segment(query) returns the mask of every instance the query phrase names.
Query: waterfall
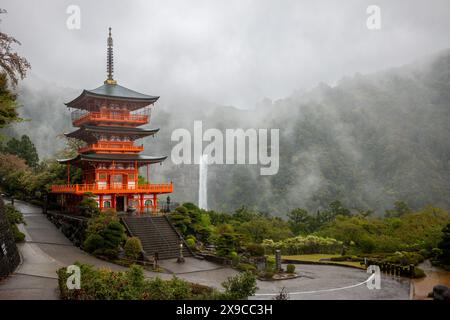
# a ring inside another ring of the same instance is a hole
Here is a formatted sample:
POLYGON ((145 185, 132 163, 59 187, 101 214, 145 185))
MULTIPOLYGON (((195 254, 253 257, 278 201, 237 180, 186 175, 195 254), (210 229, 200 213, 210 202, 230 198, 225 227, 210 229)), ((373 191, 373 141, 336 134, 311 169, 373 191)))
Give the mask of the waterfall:
POLYGON ((199 199, 198 204, 199 208, 206 210, 207 210, 207 168, 208 156, 206 155, 202 155, 200 159, 199 170, 199 199))

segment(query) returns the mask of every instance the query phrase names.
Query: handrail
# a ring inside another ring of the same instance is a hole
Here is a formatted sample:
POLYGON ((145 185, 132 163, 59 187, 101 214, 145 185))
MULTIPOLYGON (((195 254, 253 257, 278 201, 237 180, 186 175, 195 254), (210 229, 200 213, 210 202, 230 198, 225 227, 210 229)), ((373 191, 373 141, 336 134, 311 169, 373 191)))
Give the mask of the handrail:
POLYGON ((115 184, 108 184, 104 186, 99 185, 94 183, 95 184, 79 184, 57 185, 52 185, 52 192, 73 193, 81 193, 90 192, 97 193, 120 192, 134 192, 165 193, 169 193, 173 192, 173 184, 149 184, 133 185, 123 184, 119 185, 115 184))
POLYGON ((144 115, 136 114, 118 114, 110 112, 89 112, 80 115, 79 117, 74 116, 72 119, 73 123, 75 124, 90 120, 104 121, 123 122, 125 121, 143 123, 147 123, 149 119, 149 115, 145 114, 144 115))
POLYGON ((113 151, 134 152, 139 152, 144 150, 144 146, 142 145, 137 146, 132 143, 134 142, 122 142, 110 141, 106 141, 104 142, 100 142, 83 147, 78 149, 78 152, 81 153, 89 151, 113 151))

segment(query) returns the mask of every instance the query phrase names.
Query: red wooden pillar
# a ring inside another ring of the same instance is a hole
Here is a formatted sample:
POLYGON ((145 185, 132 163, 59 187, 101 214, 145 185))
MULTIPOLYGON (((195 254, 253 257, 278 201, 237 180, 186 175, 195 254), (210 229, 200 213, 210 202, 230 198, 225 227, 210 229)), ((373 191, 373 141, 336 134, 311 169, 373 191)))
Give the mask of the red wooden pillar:
POLYGON ((99 208, 101 212, 103 208, 103 195, 99 195, 99 208))
POLYGON ((141 214, 144 213, 145 202, 144 201, 144 194, 140 194, 140 202, 139 200, 140 208, 140 212, 141 214))
POLYGON ((114 209, 116 209, 116 196, 117 195, 113 194, 111 196, 111 207, 114 209))
POLYGON ((153 212, 155 212, 156 214, 157 210, 157 194, 153 194, 153 212))
POLYGON ((136 190, 138 187, 138 179, 139 173, 137 163, 137 161, 135 161, 134 165, 135 169, 134 179, 135 185, 136 190))

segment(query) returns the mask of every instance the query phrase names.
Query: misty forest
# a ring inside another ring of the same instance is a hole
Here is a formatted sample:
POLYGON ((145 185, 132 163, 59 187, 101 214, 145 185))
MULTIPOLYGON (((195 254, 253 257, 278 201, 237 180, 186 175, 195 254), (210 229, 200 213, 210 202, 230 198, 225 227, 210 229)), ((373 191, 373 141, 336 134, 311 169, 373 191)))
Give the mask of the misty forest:
MULTIPOLYGON (((291 210, 300 207, 315 213, 336 199, 354 211, 371 210, 377 215, 382 215, 398 201, 405 201, 414 211, 430 204, 446 209, 450 209, 450 144, 448 140, 450 116, 450 51, 445 51, 411 64, 367 75, 358 74, 341 79, 334 87, 321 82, 316 88, 306 92, 299 91, 284 99, 273 101, 265 98, 254 109, 244 110, 187 97, 181 101, 158 102, 152 112, 152 127, 162 128, 155 138, 144 140, 145 149, 155 154, 169 155, 175 143, 170 140, 172 131, 177 128, 185 128, 191 131, 195 120, 202 120, 204 129, 217 128, 223 131, 228 128, 280 128, 280 167, 277 175, 260 177, 258 165, 209 165, 208 202, 210 208, 221 211, 232 211, 245 205, 249 209, 284 217, 291 210)), ((61 133, 72 131, 68 109, 62 104, 81 90, 73 88, 64 88, 41 80, 37 87, 25 81, 19 88, 18 102, 20 115, 25 120, 4 130, 9 135, 19 138, 25 133, 37 148, 40 159, 54 159, 65 147, 66 142, 61 133)), ((151 175, 155 181, 177 181, 173 199, 177 202, 197 202, 198 165, 173 165, 169 160, 161 166, 156 166, 151 175)))

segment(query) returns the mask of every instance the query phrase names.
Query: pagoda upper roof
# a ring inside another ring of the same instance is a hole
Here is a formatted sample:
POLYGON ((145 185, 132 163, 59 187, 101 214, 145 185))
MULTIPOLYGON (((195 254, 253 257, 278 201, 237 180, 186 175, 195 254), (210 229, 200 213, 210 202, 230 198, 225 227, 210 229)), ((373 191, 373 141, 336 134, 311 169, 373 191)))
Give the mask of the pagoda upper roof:
POLYGON ((153 96, 140 93, 122 86, 115 83, 106 83, 101 86, 95 89, 91 90, 84 90, 78 97, 71 101, 65 104, 69 107, 74 108, 80 108, 82 109, 86 107, 84 103, 91 98, 97 98, 115 100, 121 100, 125 102, 134 102, 134 109, 138 109, 153 103, 159 99, 159 96, 153 96))
POLYGON ((84 125, 76 130, 70 133, 64 133, 65 136, 78 139, 85 141, 89 143, 92 142, 97 141, 96 135, 102 135, 100 134, 111 135, 124 135, 128 137, 133 140, 156 134, 159 130, 159 128, 155 129, 145 129, 133 127, 107 126, 102 126, 84 125))
POLYGON ((67 159, 57 159, 58 162, 62 164, 75 164, 79 163, 83 161, 98 162, 110 162, 114 161, 121 162, 127 162, 136 161, 139 166, 163 162, 168 156, 152 156, 137 154, 97 154, 93 153, 91 154, 79 154, 75 157, 67 159))

